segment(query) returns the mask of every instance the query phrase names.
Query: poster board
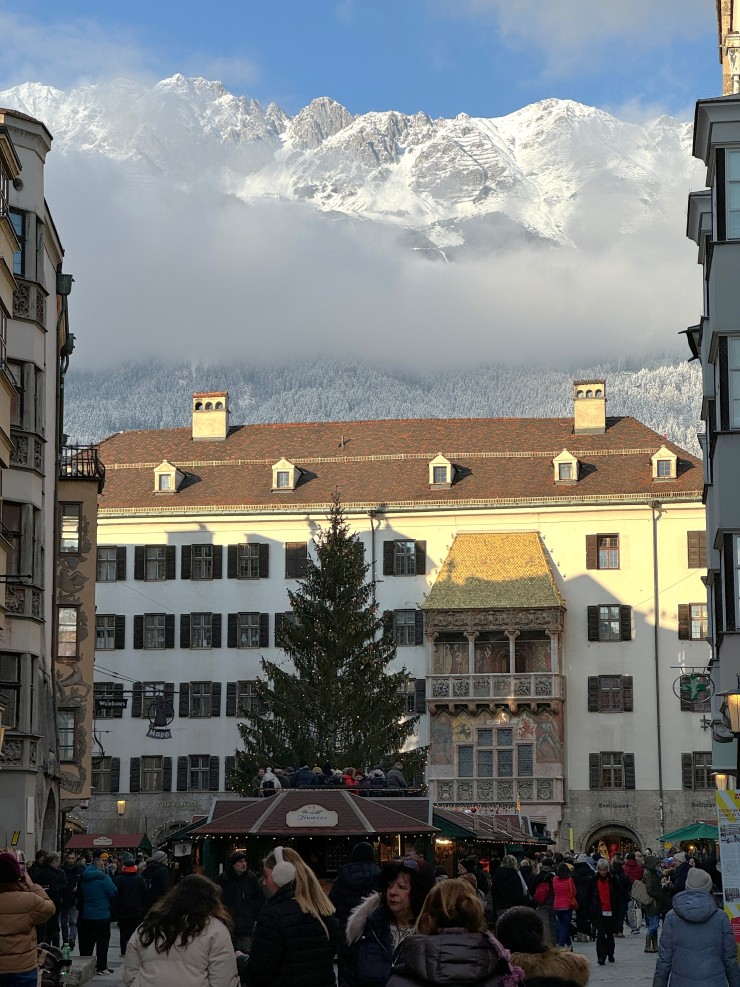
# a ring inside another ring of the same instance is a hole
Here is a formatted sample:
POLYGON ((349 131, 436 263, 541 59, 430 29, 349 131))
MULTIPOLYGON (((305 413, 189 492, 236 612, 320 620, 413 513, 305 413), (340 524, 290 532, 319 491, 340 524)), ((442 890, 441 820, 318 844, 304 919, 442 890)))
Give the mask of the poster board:
POLYGON ((740 791, 724 790, 715 793, 717 811, 724 906, 725 911, 730 919, 736 942, 740 943, 740 791))

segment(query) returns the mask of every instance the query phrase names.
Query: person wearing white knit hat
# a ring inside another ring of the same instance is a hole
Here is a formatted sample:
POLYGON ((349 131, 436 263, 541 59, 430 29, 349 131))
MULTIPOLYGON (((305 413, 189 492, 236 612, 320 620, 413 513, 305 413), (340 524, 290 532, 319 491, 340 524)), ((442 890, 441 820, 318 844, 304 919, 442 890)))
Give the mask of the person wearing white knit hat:
POLYGON ((263 861, 263 883, 269 897, 258 917, 254 930, 252 947, 244 967, 244 980, 252 987, 336 987, 333 960, 338 944, 338 925, 334 916, 335 908, 323 891, 315 875, 295 850, 278 846, 263 861))

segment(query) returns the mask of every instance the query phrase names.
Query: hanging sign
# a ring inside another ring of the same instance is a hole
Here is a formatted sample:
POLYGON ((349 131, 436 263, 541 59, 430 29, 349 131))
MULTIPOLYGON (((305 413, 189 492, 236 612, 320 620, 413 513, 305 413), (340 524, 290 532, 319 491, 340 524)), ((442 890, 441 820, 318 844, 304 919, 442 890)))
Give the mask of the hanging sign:
POLYGON ((740 792, 729 790, 719 791, 715 791, 718 823, 724 904, 724 910, 730 919, 736 942, 740 942, 740 792))
POLYGON ((701 712, 706 708, 706 704, 714 694, 714 684, 710 676, 705 673, 693 673, 680 675, 674 682, 673 687, 674 694, 683 702, 682 708, 701 712))
POLYGON ((286 814, 286 826, 293 828, 307 828, 314 827, 331 828, 338 826, 338 812, 326 809, 323 805, 309 804, 286 814))
POLYGON ((174 708, 172 704, 162 696, 158 696, 148 707, 147 714, 149 721, 149 726, 146 737, 154 739, 171 739, 172 734, 169 726, 174 718, 174 708))

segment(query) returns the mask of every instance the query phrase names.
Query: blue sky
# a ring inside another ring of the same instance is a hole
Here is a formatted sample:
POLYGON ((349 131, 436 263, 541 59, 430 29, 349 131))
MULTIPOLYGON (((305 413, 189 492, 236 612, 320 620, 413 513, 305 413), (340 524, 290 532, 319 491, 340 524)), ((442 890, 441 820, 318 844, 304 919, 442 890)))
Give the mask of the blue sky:
POLYGON ((462 112, 477 116, 499 116, 546 97, 570 98, 606 109, 626 118, 641 119, 664 112, 689 119, 696 97, 718 95, 721 85, 713 0, 467 0, 226 0, 214 5, 181 0, 128 0, 124 5, 98 0, 68 0, 63 4, 37 0, 11 5, 0 1, 0 35, 4 39, 0 89, 26 81, 44 82, 62 89, 120 74, 155 81, 178 72, 221 80, 231 91, 278 103, 291 114, 317 96, 330 95, 354 113, 390 109, 447 117, 462 112))

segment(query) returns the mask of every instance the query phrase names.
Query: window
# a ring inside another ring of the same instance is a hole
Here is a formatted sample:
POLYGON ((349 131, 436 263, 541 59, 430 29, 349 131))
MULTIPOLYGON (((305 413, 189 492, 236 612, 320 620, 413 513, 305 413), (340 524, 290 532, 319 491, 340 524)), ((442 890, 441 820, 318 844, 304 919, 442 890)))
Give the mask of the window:
POLYGON ((598 569, 619 569, 619 535, 598 535, 598 569))
POLYGON ((259 544, 242 544, 237 547, 238 551, 237 562, 237 576, 241 579, 255 579, 260 577, 259 554, 260 547, 259 544))
POLYGON ((99 719, 108 718, 121 718, 123 714, 123 708, 120 704, 124 699, 123 688, 123 683, 103 682, 95 682, 94 687, 94 717, 99 719), (111 703, 119 703, 115 707, 111 703))
POLYGON ((478 777, 493 777, 494 773, 494 757, 493 742, 494 730, 486 728, 477 730, 478 777))
POLYGON ((688 568, 700 568, 705 569, 707 566, 706 531, 687 531, 687 564, 688 568))
POLYGON ((519 744, 517 747, 517 757, 518 775, 521 777, 533 777, 534 773, 534 748, 532 744, 519 744))
POLYGON ((672 478, 672 462, 669 460, 659 459, 656 464, 656 474, 658 478, 672 478))
POLYGON ((11 547, 6 557, 6 577, 19 577, 21 573, 21 516, 22 512, 20 504, 6 501, 2 505, 2 520, 5 530, 4 534, 11 547))
POLYGON ((161 473, 157 475, 158 483, 158 490, 161 492, 168 492, 172 490, 172 477, 170 473, 161 473))
POLYGON ((16 390, 11 399, 11 412, 10 425, 20 428, 23 428, 24 402, 23 369, 23 365, 12 361, 8 361, 7 367, 11 372, 16 384, 16 390))
POLYGON ((631 640, 631 606, 610 604, 606 605, 588 606, 587 611, 588 640, 599 642, 614 642, 631 640))
POLYGON ((75 709, 58 709, 58 753, 60 761, 71 761, 75 760, 75 709))
POLYGON ((287 489, 291 487, 291 476, 289 471, 280 470, 276 472, 276 485, 277 489, 287 489))
POLYGON ((81 504, 69 504, 61 503, 60 508, 60 552, 64 554, 79 554, 80 543, 81 509, 81 504))
POLYGON ((574 479, 573 462, 562 462, 558 464, 558 479, 562 481, 565 480, 570 480, 574 479))
POLYGON ((395 610, 394 615, 395 641, 398 646, 411 646, 416 644, 416 610, 395 610))
POLYGON ((113 791, 112 782, 112 776, 113 758, 105 756, 92 759, 92 775, 91 782, 93 790, 97 793, 109 793, 113 791))
POLYGON ((714 790, 711 762, 712 758, 711 752, 694 752, 681 754, 682 764, 682 789, 705 790, 714 790))
POLYGON ((166 546, 145 546, 145 579, 148 581, 156 581, 167 579, 166 566, 166 546))
POLYGON ((448 481, 448 467, 443 465, 433 467, 433 484, 446 484, 448 481))
POLYGON ((238 648, 256 648, 260 647, 260 613, 238 613, 238 648))
POLYGON ((727 239, 740 239, 740 151, 732 150, 727 150, 727 166, 726 185, 727 207, 727 239))
POLYGON ((159 614, 144 614, 144 640, 143 644, 145 649, 165 649, 165 614, 161 613, 159 614))
POLYGON ((194 613, 190 615, 191 617, 191 634, 190 649, 208 649, 212 647, 212 613, 194 613))
POLYGON ((9 209, 9 217, 19 244, 19 249, 14 251, 13 256, 13 274, 21 277, 25 277, 26 255, 26 218, 25 214, 13 209, 9 209))
POLYGON ((633 711, 633 680, 631 676, 615 675, 588 676, 588 712, 620 712, 633 711))
POLYGON ((415 542, 410 540, 395 540, 394 565, 394 575, 399 576, 416 575, 415 554, 415 542))
POLYGON ((469 778, 473 777, 474 771, 474 749, 472 745, 458 745, 458 776, 462 778, 469 778))
POLYGON ((591 789, 613 790, 620 789, 635 789, 635 763, 634 754, 618 752, 602 752, 589 754, 589 781, 591 789))
POLYGON ((141 758, 141 782, 140 787, 141 791, 146 793, 159 792, 163 790, 163 756, 146 756, 141 758))
POLYGON ((204 545, 192 545, 192 579, 198 579, 209 580, 213 578, 213 546, 209 544, 204 545))
POLYGON ((165 681, 148 681, 142 683, 142 715, 147 718, 150 716, 150 708, 158 697, 165 696, 165 681))
POLYGON ((189 755, 189 768, 188 789, 191 791, 209 791, 210 759, 210 755, 189 755))
POLYGON ((210 717, 212 706, 212 682, 193 682, 190 686, 190 710, 189 715, 192 717, 210 717))
POLYGON ((96 623, 96 650, 111 650, 115 649, 116 643, 115 639, 116 621, 115 615, 97 614, 95 619, 96 623))
POLYGON ((300 543, 287 543, 285 550, 285 579, 299 579, 304 578, 307 574, 308 544, 305 541, 300 543))
POLYGON ((729 353, 728 358, 729 391, 730 411, 730 427, 734 429, 740 428, 740 337, 729 337, 728 342, 729 353))
POLYGON ((246 680, 237 682, 237 713, 242 711, 251 713, 259 711, 259 700, 256 681, 252 680, 246 680))
POLYGON ((100 582, 116 581, 117 577, 117 549, 114 547, 98 547, 97 552, 97 559, 96 580, 100 582))
POLYGON ((403 697, 404 703, 404 715, 413 715, 416 711, 416 693, 415 680, 412 678, 407 678, 405 684, 398 691, 399 697, 403 697))
POLYGON ((696 603, 694 604, 681 604, 678 608, 678 637, 682 640, 705 640, 708 636, 708 616, 706 603, 696 603))
POLYGON ((78 657, 78 607, 59 606, 58 611, 58 657, 78 657))
POLYGON ((3 726, 12 729, 18 729, 20 709, 20 655, 0 653, 0 701, 5 707, 1 722, 3 726))

